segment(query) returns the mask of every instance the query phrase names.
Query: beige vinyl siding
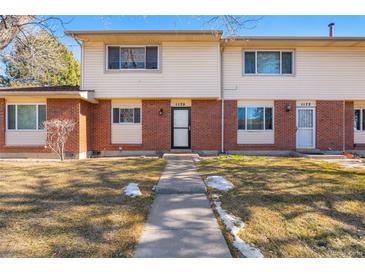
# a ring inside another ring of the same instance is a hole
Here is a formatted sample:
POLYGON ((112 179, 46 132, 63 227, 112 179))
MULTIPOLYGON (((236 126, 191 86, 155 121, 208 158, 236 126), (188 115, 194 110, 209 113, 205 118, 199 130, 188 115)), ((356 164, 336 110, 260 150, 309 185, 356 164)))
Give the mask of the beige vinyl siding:
POLYGON ((35 146, 46 145, 46 132, 44 131, 37 131, 26 130, 22 131, 6 131, 6 136, 5 134, 6 141, 6 145, 11 146, 35 146))
MULTIPOLYGON (((354 143, 357 144, 365 144, 365 131, 361 130, 358 130, 354 129, 354 143)), ((365 101, 355 101, 354 104, 354 109, 365 109, 365 101)))
MULTIPOLYGON (((141 113, 141 120, 139 124, 116 124, 112 123, 111 133, 112 137, 112 144, 142 144, 142 104, 141 100, 135 99, 126 100, 116 99, 112 99, 112 108, 140 108, 141 110, 140 115, 141 113)), ((110 121, 113 121, 113 116, 110 121)), ((112 114, 112 109, 111 112, 112 114)))
POLYGON ((142 125, 140 124, 125 124, 127 125, 119 124, 113 124, 112 127, 112 143, 115 144, 142 144, 142 125))
POLYGON ((242 55, 244 48, 238 47, 226 47, 224 50, 223 63, 223 80, 225 99, 237 99, 241 98, 252 99, 313 99, 338 100, 345 99, 350 100, 361 99, 365 99, 365 48, 298 48, 294 49, 294 75, 276 75, 272 76, 262 75, 244 75, 242 55))
POLYGON ((146 71, 135 71, 131 70, 123 71, 112 71, 106 70, 106 58, 105 53, 106 49, 104 43, 92 42, 87 42, 84 46, 83 56, 84 60, 83 83, 83 88, 95 90, 95 98, 172 98, 216 98, 220 96, 219 48, 219 42, 164 42, 160 44, 160 67, 158 71, 154 70, 146 71))
MULTIPOLYGON (((237 144, 274 144, 274 130, 237 130, 237 144)), ((274 106, 274 102, 266 100, 254 100, 256 101, 248 100, 237 100, 237 107, 273 107, 273 123, 274 125, 275 113, 274 106)))

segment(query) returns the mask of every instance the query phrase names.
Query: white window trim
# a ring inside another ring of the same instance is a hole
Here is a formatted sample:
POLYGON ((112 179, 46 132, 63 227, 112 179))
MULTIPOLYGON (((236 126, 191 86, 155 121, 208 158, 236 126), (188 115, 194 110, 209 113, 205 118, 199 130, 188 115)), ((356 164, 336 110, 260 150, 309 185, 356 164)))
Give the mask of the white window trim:
POLYGON ((240 108, 245 108, 245 129, 238 129, 238 116, 237 119, 237 129, 238 131, 251 132, 272 132, 274 129, 274 124, 275 118, 274 107, 272 106, 237 106, 237 111, 239 107, 240 108), (263 120, 264 129, 247 129, 247 108, 264 108, 264 122, 263 120), (266 112, 265 108, 271 108, 272 110, 272 129, 266 129, 266 112))
POLYGON ((242 75, 245 76, 295 76, 295 50, 293 49, 244 49, 242 52, 242 75), (279 74, 261 73, 257 73, 257 52, 266 52, 279 52, 280 54, 280 61, 279 70, 280 70, 279 74), (291 52, 292 54, 292 73, 288 74, 288 73, 283 74, 282 71, 282 53, 285 52, 291 52), (255 73, 245 73, 245 52, 254 52, 255 54, 255 73))
POLYGON ((153 45, 155 44, 147 45, 129 45, 109 44, 105 46, 105 70, 108 71, 122 71, 120 72, 127 71, 159 71, 160 69, 160 45, 153 45), (144 59, 144 63, 146 67, 146 47, 157 47, 157 69, 149 69, 145 68, 129 69, 130 68, 124 69, 121 68, 117 69, 109 69, 108 66, 108 48, 110 47, 129 48, 144 48, 145 50, 144 59))
POLYGON ((38 106, 40 105, 44 105, 46 108, 46 121, 47 119, 47 104, 45 103, 7 103, 6 106, 6 131, 16 132, 20 132, 25 131, 23 132, 41 131, 45 131, 45 129, 39 129, 38 112, 38 106), (36 129, 18 129, 18 121, 17 112, 18 105, 35 105, 36 107, 36 129), (15 105, 15 129, 8 129, 8 105, 15 105))
POLYGON ((363 119, 364 119, 363 115, 363 111, 365 108, 354 108, 354 113, 355 115, 355 111, 358 110, 360 111, 360 130, 356 129, 354 125, 354 130, 357 132, 364 132, 365 130, 363 127, 363 119))
POLYGON ((111 117, 111 118, 112 125, 138 125, 142 124, 142 110, 141 106, 112 106, 111 117), (133 111, 133 122, 134 120, 134 110, 135 108, 139 108, 140 110, 140 121, 139 123, 129 122, 121 122, 120 119, 120 109, 132 109, 133 111), (115 108, 119 109, 119 123, 114 123, 113 120, 113 109, 115 109, 115 108))

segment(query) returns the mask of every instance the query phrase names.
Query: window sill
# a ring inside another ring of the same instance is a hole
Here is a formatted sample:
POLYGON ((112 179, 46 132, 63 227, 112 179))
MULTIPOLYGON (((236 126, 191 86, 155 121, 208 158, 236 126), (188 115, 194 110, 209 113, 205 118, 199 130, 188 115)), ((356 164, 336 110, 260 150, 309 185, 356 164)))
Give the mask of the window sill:
POLYGON ((241 76, 246 77, 246 76, 249 77, 262 77, 260 76, 265 77, 296 77, 296 74, 245 74, 245 73, 241 76))
POLYGON ((161 73, 161 69, 125 69, 127 70, 119 69, 114 69, 116 70, 110 69, 106 69, 105 68, 104 73, 108 74, 119 73, 161 73))
POLYGON ((247 130, 239 129, 236 131, 243 132, 272 132, 275 130, 247 130))

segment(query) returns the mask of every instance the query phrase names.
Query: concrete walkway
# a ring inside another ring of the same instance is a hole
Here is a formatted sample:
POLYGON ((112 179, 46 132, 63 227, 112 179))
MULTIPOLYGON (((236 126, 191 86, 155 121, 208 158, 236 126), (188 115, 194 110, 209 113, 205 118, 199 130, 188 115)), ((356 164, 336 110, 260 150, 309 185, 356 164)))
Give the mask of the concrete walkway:
POLYGON ((156 188, 157 197, 154 202, 148 219, 138 246, 135 253, 135 257, 144 258, 149 258, 153 257, 162 258, 181 258, 226 257, 231 257, 229 250, 217 222, 206 196, 205 187, 204 183, 197 172, 194 165, 193 159, 194 155, 167 155, 166 158, 168 162, 166 167, 156 188))

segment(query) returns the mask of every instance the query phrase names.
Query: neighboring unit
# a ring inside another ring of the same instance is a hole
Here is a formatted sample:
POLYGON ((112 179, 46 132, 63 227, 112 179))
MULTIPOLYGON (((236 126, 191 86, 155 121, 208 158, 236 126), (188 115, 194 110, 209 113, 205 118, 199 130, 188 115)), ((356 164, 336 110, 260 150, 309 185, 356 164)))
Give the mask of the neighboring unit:
POLYGON ((287 153, 298 150, 313 151, 361 151, 365 146, 365 39, 345 37, 222 37, 221 31, 68 31, 67 33, 81 43, 81 76, 80 87, 0 88, 0 157, 49 157, 49 149, 45 146, 46 134, 41 124, 45 119, 60 118, 74 119, 78 124, 66 146, 69 157, 84 158, 90 155, 109 156, 140 154, 153 154, 173 150, 191 150, 204 153, 216 153, 220 152, 239 153, 244 152, 287 153))

